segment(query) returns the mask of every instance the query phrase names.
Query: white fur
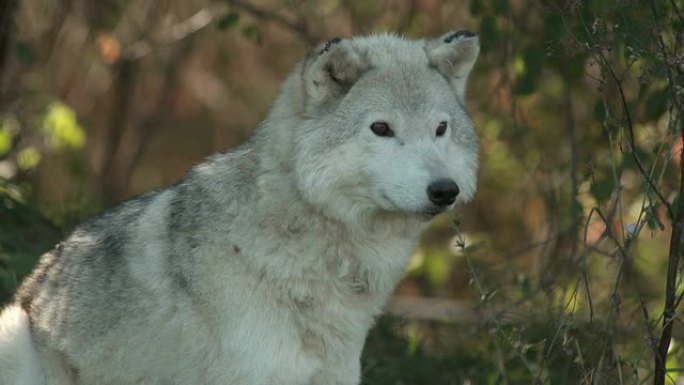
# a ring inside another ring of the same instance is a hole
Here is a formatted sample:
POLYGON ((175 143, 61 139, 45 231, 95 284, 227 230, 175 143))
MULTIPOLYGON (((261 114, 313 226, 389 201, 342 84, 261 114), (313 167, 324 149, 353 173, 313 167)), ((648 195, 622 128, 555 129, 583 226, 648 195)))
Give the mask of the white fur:
POLYGON ((42 365, 37 353, 32 343, 29 328, 28 316, 22 309, 17 306, 10 306, 2 312, 2 317, 0 317, 0 369, 0 384, 34 385, 44 383, 44 379, 41 378, 42 374, 42 365))

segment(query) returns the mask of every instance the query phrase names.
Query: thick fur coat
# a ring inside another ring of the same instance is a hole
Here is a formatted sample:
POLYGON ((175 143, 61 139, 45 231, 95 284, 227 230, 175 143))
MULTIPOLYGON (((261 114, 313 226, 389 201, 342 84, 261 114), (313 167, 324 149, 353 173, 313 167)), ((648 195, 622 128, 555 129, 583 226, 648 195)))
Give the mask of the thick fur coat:
POLYGON ((465 30, 426 40, 408 40, 391 35, 336 39, 316 48, 288 77, 269 114, 246 143, 230 152, 213 156, 173 186, 129 200, 80 225, 65 241, 43 256, 38 267, 22 285, 13 304, 0 315, 0 384, 7 385, 276 385, 357 385, 360 380, 360 356, 366 335, 397 283, 422 231, 436 215, 473 196, 476 188, 478 142, 464 105, 466 80, 479 52, 478 38, 465 30))

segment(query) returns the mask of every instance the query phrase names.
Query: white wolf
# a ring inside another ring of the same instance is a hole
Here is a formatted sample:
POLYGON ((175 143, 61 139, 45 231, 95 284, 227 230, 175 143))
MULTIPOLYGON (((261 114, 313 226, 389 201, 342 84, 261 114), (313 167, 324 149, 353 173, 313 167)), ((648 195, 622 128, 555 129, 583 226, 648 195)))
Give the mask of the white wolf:
POLYGON ((67 240, 42 257, 40 264, 19 290, 14 302, 0 315, 0 385, 190 385, 352 385, 360 382, 360 356, 366 334, 392 292, 422 231, 434 216, 474 196, 478 164, 478 142, 464 105, 466 80, 479 52, 479 38, 464 30, 426 40, 408 40, 391 35, 332 40, 313 51, 289 76, 265 121, 256 130, 252 138, 234 151, 212 157, 170 188, 149 193, 115 207, 77 227, 67 240))

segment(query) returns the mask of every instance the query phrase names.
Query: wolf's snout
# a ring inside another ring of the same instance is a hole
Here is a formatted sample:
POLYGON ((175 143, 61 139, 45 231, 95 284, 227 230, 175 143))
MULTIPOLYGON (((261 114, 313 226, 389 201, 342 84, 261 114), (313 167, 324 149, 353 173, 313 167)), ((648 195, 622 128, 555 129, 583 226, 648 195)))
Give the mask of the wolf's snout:
POLYGON ((451 179, 444 179, 440 179, 430 184, 427 189, 427 193, 429 198, 432 203, 438 206, 447 206, 453 204, 460 191, 458 185, 451 179))

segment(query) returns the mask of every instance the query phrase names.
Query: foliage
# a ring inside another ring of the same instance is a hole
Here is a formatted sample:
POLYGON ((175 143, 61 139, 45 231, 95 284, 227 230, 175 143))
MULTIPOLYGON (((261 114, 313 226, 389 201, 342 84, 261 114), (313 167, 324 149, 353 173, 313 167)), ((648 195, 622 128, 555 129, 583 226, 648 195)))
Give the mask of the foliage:
POLYGON ((0 184, 0 307, 10 301, 11 295, 18 286, 22 278, 30 272, 41 254, 52 247, 59 240, 62 235, 51 223, 29 206, 13 198, 11 193, 0 184))
POLYGON ((473 303, 468 317, 452 317, 452 308, 441 319, 383 317, 370 335, 364 358, 364 384, 613 384, 658 382, 656 370, 666 364, 668 383, 677 383, 684 361, 679 303, 683 285, 675 247, 680 208, 684 53, 684 4, 681 0, 643 1, 580 0, 575 1, 471 0, 466 4, 435 1, 244 1, 172 0, 151 8, 149 0, 90 2, 75 0, 83 7, 66 10, 41 0, 26 0, 16 12, 16 36, 8 51, 12 56, 2 75, 9 87, 0 119, 0 176, 8 181, 0 192, 0 300, 4 300, 38 255, 57 240, 59 233, 40 217, 47 216, 66 230, 98 207, 174 181, 207 153, 239 144, 262 116, 283 77, 313 44, 338 35, 390 30, 411 36, 438 35, 454 27, 468 26, 479 33, 483 49, 469 88, 469 108, 481 134, 482 162, 480 188, 474 203, 462 209, 462 225, 442 217, 426 235, 396 295, 446 298, 473 303), (663 358, 659 352, 673 324, 672 341, 663 358))

